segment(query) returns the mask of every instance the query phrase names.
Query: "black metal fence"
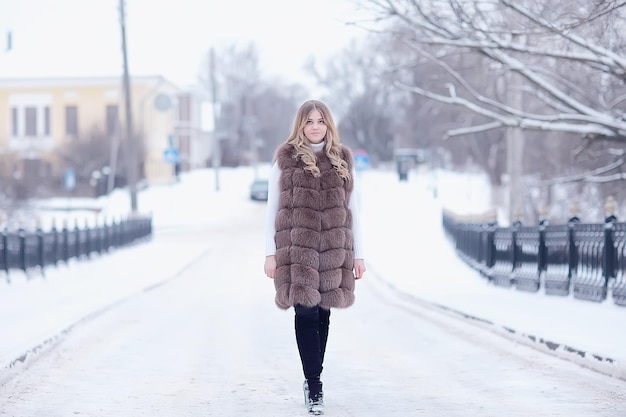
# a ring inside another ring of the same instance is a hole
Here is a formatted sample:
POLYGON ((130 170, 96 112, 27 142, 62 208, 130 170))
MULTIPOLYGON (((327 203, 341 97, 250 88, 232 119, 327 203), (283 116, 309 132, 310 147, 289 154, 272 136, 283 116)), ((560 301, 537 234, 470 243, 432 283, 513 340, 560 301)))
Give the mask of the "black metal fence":
POLYGON ((457 220, 449 213, 444 213, 442 221, 445 232, 455 243, 457 252, 461 258, 495 285, 515 288, 519 290, 535 292, 542 290, 549 295, 566 296, 572 294, 575 298, 600 302, 611 296, 616 305, 626 306, 626 223, 620 223, 611 215, 604 224, 585 224, 574 218, 567 224, 556 225, 542 224, 535 226, 516 225, 509 227, 500 227, 495 222, 481 223, 469 223, 457 220))
POLYGON ((28 272, 38 268, 43 274, 47 266, 55 266, 62 262, 67 263, 72 259, 88 259, 95 254, 102 254, 112 249, 124 246, 142 239, 146 239, 152 235, 152 219, 148 217, 135 217, 108 224, 99 225, 91 228, 87 226, 81 229, 76 225, 72 228, 65 227, 59 231, 54 227, 48 231, 38 230, 31 232, 20 230, 14 232, 4 231, 0 232, 0 273, 4 272, 8 280, 11 270, 20 270, 28 272))

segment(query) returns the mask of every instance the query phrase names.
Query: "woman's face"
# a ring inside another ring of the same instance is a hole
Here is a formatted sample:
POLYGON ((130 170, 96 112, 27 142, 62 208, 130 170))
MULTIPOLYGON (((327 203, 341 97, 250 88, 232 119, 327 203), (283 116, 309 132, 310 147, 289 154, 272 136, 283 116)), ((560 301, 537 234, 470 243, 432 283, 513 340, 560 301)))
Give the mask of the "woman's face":
POLYGON ((308 116, 304 129, 304 133, 307 139, 313 144, 317 144, 321 143, 324 139, 326 135, 327 129, 325 122, 321 113, 315 108, 308 116))

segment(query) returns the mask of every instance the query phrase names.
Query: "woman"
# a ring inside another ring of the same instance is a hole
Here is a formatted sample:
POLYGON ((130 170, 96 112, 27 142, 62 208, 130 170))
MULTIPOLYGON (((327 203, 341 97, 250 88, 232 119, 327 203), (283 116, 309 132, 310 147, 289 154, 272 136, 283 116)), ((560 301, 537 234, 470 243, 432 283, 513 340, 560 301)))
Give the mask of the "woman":
POLYGON ((354 303, 355 279, 361 279, 366 269, 362 254, 361 233, 356 198, 351 198, 354 190, 354 165, 351 151, 341 143, 332 115, 325 104, 316 100, 309 100, 302 104, 296 115, 292 131, 286 142, 278 147, 270 176, 267 209, 265 274, 273 279, 276 290, 275 301, 278 307, 284 309, 294 308, 296 339, 304 373, 305 402, 311 414, 323 414, 323 397, 321 377, 328 333, 331 308, 346 308, 354 303))

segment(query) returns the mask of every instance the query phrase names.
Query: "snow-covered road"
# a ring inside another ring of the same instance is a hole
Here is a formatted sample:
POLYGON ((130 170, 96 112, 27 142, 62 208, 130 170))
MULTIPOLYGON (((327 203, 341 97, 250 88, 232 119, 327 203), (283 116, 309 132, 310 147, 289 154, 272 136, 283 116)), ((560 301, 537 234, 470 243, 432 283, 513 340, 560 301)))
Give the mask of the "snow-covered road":
MULTIPOLYGON (((112 416, 125 417, 148 416, 248 416, 287 417, 306 415, 301 392, 302 377, 293 332, 292 311, 281 311, 273 305, 273 283, 262 275, 262 234, 264 206, 246 203, 235 221, 215 227, 158 231, 146 250, 164 240, 173 247, 194 245, 201 248, 166 279, 129 296, 76 325, 58 345, 0 387, 0 416, 23 417, 112 416)), ((557 416, 626 416, 626 383, 516 343, 470 322, 395 292, 373 268, 357 286, 357 302, 351 309, 333 311, 324 375, 326 411, 327 416, 557 416)), ((99 260, 94 260, 90 266, 97 268, 99 260)))

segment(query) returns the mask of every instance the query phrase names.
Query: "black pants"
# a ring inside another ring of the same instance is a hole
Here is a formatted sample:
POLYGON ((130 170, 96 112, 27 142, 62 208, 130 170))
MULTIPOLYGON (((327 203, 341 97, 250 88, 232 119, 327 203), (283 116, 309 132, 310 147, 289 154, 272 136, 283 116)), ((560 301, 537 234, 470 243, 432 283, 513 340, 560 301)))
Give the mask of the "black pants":
POLYGON ((330 311, 319 307, 307 307, 300 305, 295 305, 295 327, 296 339, 305 377, 308 382, 310 390, 312 394, 321 391, 321 383, 320 378, 323 368, 323 363, 328 336, 330 320, 330 311))

